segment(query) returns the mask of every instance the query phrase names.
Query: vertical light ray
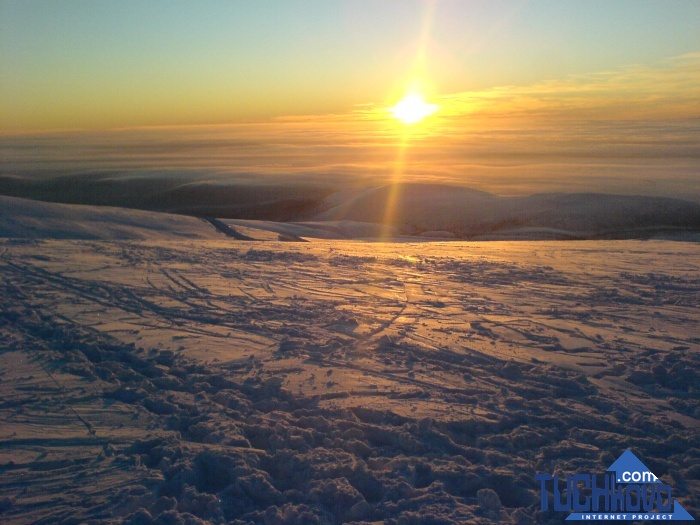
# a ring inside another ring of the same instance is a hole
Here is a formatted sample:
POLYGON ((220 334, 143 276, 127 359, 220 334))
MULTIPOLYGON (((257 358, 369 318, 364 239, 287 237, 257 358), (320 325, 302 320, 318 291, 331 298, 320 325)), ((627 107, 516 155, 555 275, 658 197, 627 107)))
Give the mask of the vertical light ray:
MULTIPOLYGON (((390 238, 391 227, 396 217, 397 205, 402 187, 400 183, 404 181, 405 175, 406 155, 412 134, 411 125, 405 125, 402 130, 400 143, 398 143, 396 160, 394 166, 386 200, 384 213, 382 239, 390 238)), ((434 22, 436 0, 431 0, 427 2, 413 70, 412 90, 419 91, 419 80, 424 76, 427 50, 434 22)))
POLYGON ((381 236, 382 240, 388 240, 391 235, 391 228, 395 218, 397 202, 400 196, 401 188, 400 183, 404 180, 405 170, 405 157, 410 138, 410 128, 406 127, 402 134, 401 139, 397 151, 397 155, 391 180, 388 188, 388 192, 385 204, 384 217, 382 222, 383 226, 383 230, 381 236))

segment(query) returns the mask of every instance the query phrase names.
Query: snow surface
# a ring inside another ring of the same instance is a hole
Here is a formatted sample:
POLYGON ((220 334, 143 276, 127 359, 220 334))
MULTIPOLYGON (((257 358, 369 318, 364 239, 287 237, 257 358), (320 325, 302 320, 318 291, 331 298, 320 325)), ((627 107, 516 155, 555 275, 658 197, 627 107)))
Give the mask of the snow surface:
POLYGON ((317 221, 295 222, 281 222, 235 219, 228 219, 223 221, 237 230, 257 240, 278 240, 278 236, 270 237, 266 234, 273 233, 303 238, 346 240, 353 239, 378 239, 384 236, 395 238, 401 237, 398 228, 388 227, 378 223, 374 223, 351 221, 317 221))
MULTIPOLYGON (((349 523, 562 523, 564 514, 540 511, 536 473, 600 473, 628 448, 674 489, 673 495, 692 515, 700 516, 700 403, 700 247, 697 243, 646 241, 368 243, 324 240, 303 243, 235 241, 215 232, 215 239, 172 239, 170 232, 163 239, 131 240, 1 239, 0 244, 0 522, 13 524, 46 523, 328 524, 349 523)), ((109 212, 138 223, 140 212, 109 212)), ((52 217, 41 231, 53 232, 52 217)))
POLYGON ((0 237, 11 238, 107 239, 130 239, 134 240, 191 238, 208 239, 216 239, 222 237, 213 227, 200 219, 178 215, 142 211, 111 207, 56 204, 5 196, 0 196, 0 237))

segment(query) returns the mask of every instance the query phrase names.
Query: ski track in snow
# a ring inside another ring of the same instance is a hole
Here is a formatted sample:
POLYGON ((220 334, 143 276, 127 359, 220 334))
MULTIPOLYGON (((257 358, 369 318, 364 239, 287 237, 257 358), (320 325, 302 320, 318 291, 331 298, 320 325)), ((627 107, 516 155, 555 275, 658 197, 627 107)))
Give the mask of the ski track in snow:
POLYGON ((657 475, 674 486, 674 495, 692 515, 700 516, 700 353, 700 245, 662 241, 502 242, 476 243, 247 242, 200 240, 134 242, 130 241, 0 240, 0 282, 0 520, 4 523, 224 523, 304 524, 309 523, 559 523, 563 514, 539 511, 537 472, 601 472, 628 447, 657 475))

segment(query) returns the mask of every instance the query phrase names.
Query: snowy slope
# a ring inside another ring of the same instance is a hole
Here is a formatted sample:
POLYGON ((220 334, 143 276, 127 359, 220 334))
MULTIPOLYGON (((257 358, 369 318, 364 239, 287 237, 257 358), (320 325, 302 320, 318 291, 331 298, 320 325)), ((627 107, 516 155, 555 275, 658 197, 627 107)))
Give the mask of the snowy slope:
POLYGON ((99 239, 170 239, 185 238, 216 239, 222 237, 211 225, 197 218, 168 214, 119 208, 48 203, 11 197, 0 196, 0 237, 13 238, 99 239))

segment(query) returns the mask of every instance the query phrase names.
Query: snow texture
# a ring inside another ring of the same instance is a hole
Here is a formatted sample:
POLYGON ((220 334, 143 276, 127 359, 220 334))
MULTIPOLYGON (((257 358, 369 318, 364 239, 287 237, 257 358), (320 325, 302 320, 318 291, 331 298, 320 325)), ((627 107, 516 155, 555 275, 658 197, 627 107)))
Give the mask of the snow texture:
MULTIPOLYGON (((303 243, 235 241, 200 223, 216 240, 148 236, 147 240, 0 239, 0 519, 1 523, 190 524, 355 524, 563 523, 563 513, 540 511, 537 473, 601 473, 628 447, 657 475, 673 486, 674 495, 693 516, 700 516, 700 354, 700 245, 665 241, 489 242, 371 243, 321 240, 303 243)), ((137 223, 145 216, 122 210, 112 217, 137 223)), ((42 232, 54 231, 48 219, 42 232)))

